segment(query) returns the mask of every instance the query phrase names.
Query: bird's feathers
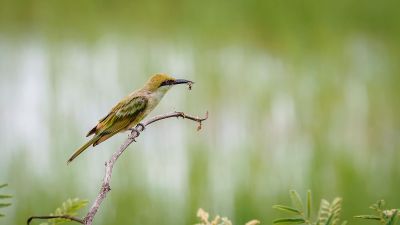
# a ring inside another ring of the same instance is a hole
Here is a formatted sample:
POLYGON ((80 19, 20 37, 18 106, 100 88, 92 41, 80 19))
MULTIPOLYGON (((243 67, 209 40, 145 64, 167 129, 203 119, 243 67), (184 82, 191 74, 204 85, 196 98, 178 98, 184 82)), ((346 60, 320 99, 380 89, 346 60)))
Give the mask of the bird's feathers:
POLYGON ((104 118, 102 118, 96 126, 88 132, 87 136, 94 134, 96 135, 92 139, 77 150, 71 157, 68 161, 69 163, 91 145, 95 146, 106 140, 116 134, 120 132, 128 129, 134 126, 138 123, 144 118, 146 106, 148 102, 147 98, 143 96, 135 96, 137 97, 128 96, 121 101, 115 106, 112 109, 104 118))
POLYGON ((91 145, 101 138, 101 136, 99 135, 94 136, 91 140, 90 140, 74 152, 75 153, 71 156, 67 162, 68 163, 72 162, 75 158, 79 155, 91 145))
POLYGON ((143 96, 139 96, 135 97, 132 97, 129 99, 126 98, 121 101, 115 106, 112 109, 106 116, 102 118, 99 122, 94 128, 90 130, 87 136, 89 136, 92 134, 107 134, 121 131, 121 129, 127 129, 131 127, 126 127, 133 122, 138 119, 138 115, 142 113, 146 107, 148 100, 143 96))

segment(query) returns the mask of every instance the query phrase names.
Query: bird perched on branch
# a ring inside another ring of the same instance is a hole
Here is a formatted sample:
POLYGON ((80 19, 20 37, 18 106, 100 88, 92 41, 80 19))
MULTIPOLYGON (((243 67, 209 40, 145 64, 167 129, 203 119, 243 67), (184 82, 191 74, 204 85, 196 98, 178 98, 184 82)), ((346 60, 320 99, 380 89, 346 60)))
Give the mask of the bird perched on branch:
POLYGON ((116 134, 133 128, 156 107, 165 94, 173 85, 180 84, 188 84, 190 89, 192 81, 181 79, 177 79, 165 74, 154 74, 142 88, 131 93, 116 104, 106 116, 99 120, 98 124, 88 132, 87 137, 94 135, 92 139, 75 151, 75 153, 69 158, 68 163, 72 161, 91 145, 95 146, 106 140, 116 134))

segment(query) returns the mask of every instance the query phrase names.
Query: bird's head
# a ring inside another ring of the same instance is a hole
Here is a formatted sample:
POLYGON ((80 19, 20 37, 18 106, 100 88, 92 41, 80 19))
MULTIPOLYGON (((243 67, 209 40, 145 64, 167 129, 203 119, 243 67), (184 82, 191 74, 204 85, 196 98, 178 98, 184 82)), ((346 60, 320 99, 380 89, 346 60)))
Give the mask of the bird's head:
POLYGON ((195 82, 183 79, 177 79, 166 74, 159 73, 154 75, 150 78, 146 84, 145 88, 149 91, 153 92, 160 91, 165 92, 171 88, 173 86, 179 84, 191 84, 195 82))

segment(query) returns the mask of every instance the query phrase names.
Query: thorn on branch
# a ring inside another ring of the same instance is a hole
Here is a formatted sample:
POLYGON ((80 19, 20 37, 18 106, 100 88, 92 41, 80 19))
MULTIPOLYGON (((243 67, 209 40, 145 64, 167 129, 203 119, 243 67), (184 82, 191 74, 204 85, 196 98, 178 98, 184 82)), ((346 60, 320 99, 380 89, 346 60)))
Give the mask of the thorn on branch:
POLYGON ((106 182, 103 186, 104 193, 105 192, 109 192, 111 189, 110 185, 107 183, 106 182))
POLYGON ((202 122, 200 120, 198 127, 197 126, 197 131, 200 131, 202 128, 202 122))
POLYGON ((193 82, 186 83, 188 84, 188 89, 191 90, 192 88, 193 82))

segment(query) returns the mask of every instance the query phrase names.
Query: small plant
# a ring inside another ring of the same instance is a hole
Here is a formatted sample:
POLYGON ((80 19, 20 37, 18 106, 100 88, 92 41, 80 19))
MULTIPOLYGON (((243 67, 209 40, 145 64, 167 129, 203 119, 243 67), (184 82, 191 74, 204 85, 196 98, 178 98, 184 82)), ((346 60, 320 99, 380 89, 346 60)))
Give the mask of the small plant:
POLYGON ((290 190, 290 196, 293 206, 278 205, 274 205, 273 208, 280 210, 293 215, 292 217, 282 218, 277 219, 272 222, 275 224, 296 224, 319 225, 343 225, 347 224, 347 220, 340 223, 340 214, 342 206, 342 198, 335 198, 331 203, 324 199, 321 200, 320 207, 317 218, 313 220, 312 215, 312 210, 311 191, 307 191, 306 203, 305 207, 300 196, 295 190, 290 190))
MULTIPOLYGON (((232 222, 226 217, 222 217, 222 219, 219 215, 215 216, 213 220, 211 221, 209 221, 209 213, 208 213, 204 210, 200 208, 197 213, 197 217, 199 217, 201 222, 201 223, 195 225, 232 225, 232 222)), ((252 220, 248 222, 247 221, 246 225, 257 225, 261 223, 257 220, 252 220)))
MULTIPOLYGON (((0 194, 0 208, 3 208, 11 206, 11 203, 5 203, 1 202, 4 200, 2 199, 8 199, 13 197, 10 195, 6 195, 0 194)), ((0 189, 5 187, 8 185, 6 184, 2 184, 1 186, 0 184, 0 189)), ((0 212, 0 217, 4 217, 5 215, 1 213, 0 212)))
MULTIPOLYGON (((42 223, 39 225, 58 225, 73 220, 72 218, 77 215, 77 213, 79 210, 87 205, 88 201, 76 198, 74 199, 69 199, 62 203, 62 206, 56 209, 54 213, 52 213, 48 216, 36 216, 29 218, 27 222, 28 224, 34 219, 47 219, 47 223, 42 223)), ((79 222, 82 223, 84 222, 79 222)))
POLYGON ((400 210, 398 209, 384 209, 385 201, 383 200, 379 200, 374 204, 369 207, 374 210, 377 214, 378 215, 363 215, 355 216, 355 218, 359 218, 369 220, 379 221, 381 225, 393 225, 397 224, 399 216, 400 216, 400 210))

